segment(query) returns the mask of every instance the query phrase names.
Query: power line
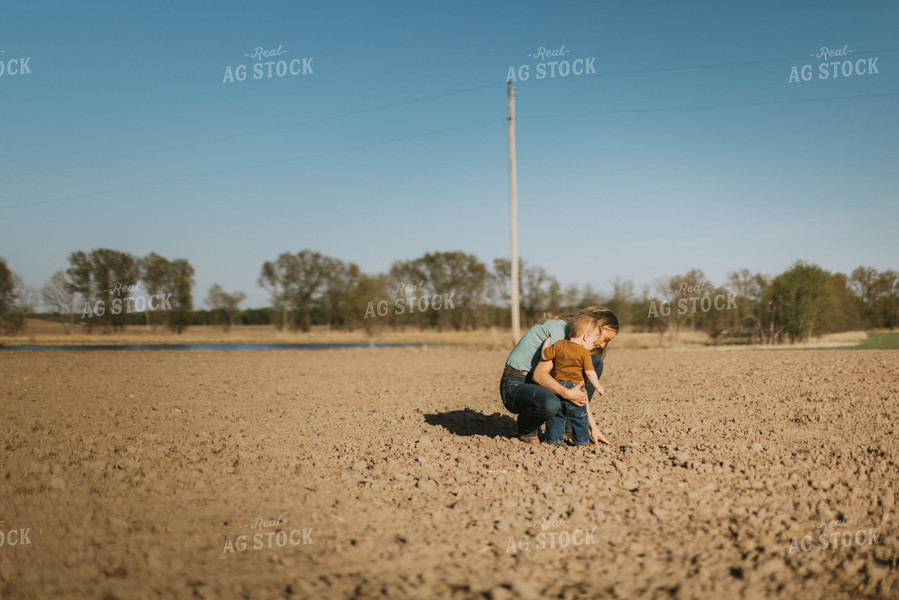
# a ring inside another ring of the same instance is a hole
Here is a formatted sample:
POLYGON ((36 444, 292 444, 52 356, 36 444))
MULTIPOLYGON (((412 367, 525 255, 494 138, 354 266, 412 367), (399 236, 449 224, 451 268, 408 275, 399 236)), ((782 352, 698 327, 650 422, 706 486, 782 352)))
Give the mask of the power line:
MULTIPOLYGON (((119 155, 29 171, 0 175, 0 181, 16 178, 61 171, 151 155, 254 136, 298 127, 356 116, 429 101, 494 87, 498 83, 489 83, 429 96, 331 115, 278 125, 267 128, 146 150, 119 155)), ((791 61, 808 60, 808 56, 801 57, 778 58, 720 63, 616 71, 596 72, 596 77, 603 77, 670 72, 757 65, 791 61)), ((899 48, 887 48, 878 50, 857 51, 858 54, 884 53, 899 51, 899 48)))
POLYGON ((268 162, 238 167, 231 167, 201 174, 159 181, 138 185, 86 193, 6 206, 0 206, 0 210, 5 210, 81 199, 114 193, 119 193, 135 191, 172 183, 178 183, 220 175, 266 167, 285 163, 294 162, 357 150, 363 149, 416 139, 493 124, 505 123, 505 119, 497 118, 486 121, 388 139, 359 145, 351 146, 268 162))
POLYGON ((54 167, 4 175, 0 175, 0 181, 15 178, 61 171, 151 155, 254 136, 314 124, 356 116, 443 98, 497 86, 497 82, 429 96, 374 107, 299 121, 246 132, 147 150, 54 167))
MULTIPOLYGON (((801 57, 758 59, 750 61, 740 61, 669 67, 663 67, 617 71, 611 71, 597 72, 595 76, 613 76, 656 73, 686 71, 691 70, 725 68, 799 61, 806 61, 814 57, 806 55, 801 57)), ((852 51, 853 54, 878 54, 899 51, 899 48, 885 48, 885 49, 861 51, 852 51)))
POLYGON ((815 98, 778 100, 732 103, 673 107, 662 107, 639 109, 618 109, 601 111, 577 112, 539 115, 519 116, 519 120, 564 118, 577 117, 602 116, 625 114, 638 114, 660 112, 671 112, 718 109, 791 104, 873 98, 882 98, 899 96, 899 92, 888 92, 890 93, 856 95, 852 96, 819 97, 815 98))
MULTIPOLYGON (((429 101, 494 87, 497 83, 489 83, 429 96, 386 104, 368 108, 278 125, 261 129, 201 140, 91 160, 23 172, 0 175, 0 181, 16 178, 61 171, 151 155, 254 136, 298 127, 356 116, 429 101)), ((763 59, 755 60, 655 68, 600 72, 594 73, 598 77, 603 77, 683 71, 757 65, 800 60, 806 60, 808 56, 798 57, 763 59)), ((859 54, 883 53, 899 51, 899 48, 886 48, 877 50, 855 51, 859 54)))
MULTIPOLYGON (((506 121, 498 118, 470 124, 356 145, 253 165, 223 169, 198 175, 194 175, 133 186, 61 197, 0 207, 0 210, 5 210, 87 198, 107 194, 134 191, 171 183, 179 183, 213 176, 309 159, 416 139, 498 123, 506 121)), ((519 120, 604 116, 622 114, 641 114, 657 112, 673 112, 790 104, 899 96, 899 92, 892 93, 782 100, 763 101, 736 103, 638 109, 621 109, 602 111, 578 112, 544 115, 518 116, 519 120)))
MULTIPOLYGON (((60 171, 140 157, 242 138, 396 108, 494 87, 498 87, 499 83, 489 83, 434 95, 269 127, 262 129, 202 140, 54 167, 4 175, 0 175, 1 180, 60 171)), ((0 210, 18 208, 86 198, 112 193, 118 193, 209 177, 220 174, 259 168, 287 162, 294 162, 328 155, 373 147, 466 129, 478 127, 502 121, 495 119, 477 123, 415 134, 253 165, 223 169, 208 173, 160 181, 139 185, 5 206, 0 206, 0 210)), ((885 97, 896 97, 899 93, 885 93, 849 96, 764 101, 638 109, 621 109, 541 115, 519 116, 519 119, 545 119, 667 112, 705 110, 800 103, 885 97)), ((694 65, 596 73, 597 76, 614 76, 755 65, 809 59, 808 57, 764 59, 750 61, 694 65)), ((887 48, 880 50, 865 51, 858 54, 893 52, 899 48, 887 48)))

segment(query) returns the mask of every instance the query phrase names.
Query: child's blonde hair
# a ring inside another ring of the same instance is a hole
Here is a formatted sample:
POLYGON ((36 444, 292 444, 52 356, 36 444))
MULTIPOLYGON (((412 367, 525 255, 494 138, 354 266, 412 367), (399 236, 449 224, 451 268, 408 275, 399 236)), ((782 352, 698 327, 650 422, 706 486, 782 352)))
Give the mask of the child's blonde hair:
POLYGON ((595 318, 589 314, 581 314, 574 317, 570 323, 570 328, 569 339, 573 340, 587 334, 591 333, 600 327, 595 318))

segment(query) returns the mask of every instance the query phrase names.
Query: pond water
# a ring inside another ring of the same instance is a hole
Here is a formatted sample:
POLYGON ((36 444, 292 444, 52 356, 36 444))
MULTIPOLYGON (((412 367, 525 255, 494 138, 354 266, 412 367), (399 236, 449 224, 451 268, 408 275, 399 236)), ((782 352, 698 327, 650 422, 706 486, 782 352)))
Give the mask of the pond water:
POLYGON ((10 350, 15 351, 128 351, 193 350, 240 351, 279 350, 317 350, 351 348, 404 348, 421 346, 421 344, 147 344, 145 345, 40 345, 0 346, 0 351, 10 350))

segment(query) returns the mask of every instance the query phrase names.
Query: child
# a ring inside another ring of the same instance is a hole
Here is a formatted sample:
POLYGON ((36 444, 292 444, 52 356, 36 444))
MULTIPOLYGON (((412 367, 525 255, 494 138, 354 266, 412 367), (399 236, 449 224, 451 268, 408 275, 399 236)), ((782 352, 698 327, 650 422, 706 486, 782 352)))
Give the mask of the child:
MULTIPOLYGON (((553 360, 552 377, 568 389, 583 386, 585 376, 600 395, 604 395, 604 389, 599 383, 590 353, 602 333, 602 329, 591 315, 582 315, 572 321, 568 339, 561 340, 549 346, 549 338, 544 343, 542 351, 542 360, 553 360)), ((566 399, 560 397, 562 409, 547 421, 546 443, 561 444, 566 420, 570 420, 572 427, 572 438, 574 445, 584 445, 590 442, 592 432, 595 439, 609 445, 609 441, 602 433, 595 422, 588 402, 583 406, 578 406, 566 399)))

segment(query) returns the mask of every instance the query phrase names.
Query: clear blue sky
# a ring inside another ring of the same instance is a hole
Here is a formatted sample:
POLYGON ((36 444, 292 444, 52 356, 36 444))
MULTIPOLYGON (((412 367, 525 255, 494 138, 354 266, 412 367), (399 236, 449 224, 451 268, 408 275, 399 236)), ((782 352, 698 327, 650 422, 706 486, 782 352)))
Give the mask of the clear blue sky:
POLYGON ((530 79, 516 83, 520 255, 561 280, 608 291, 615 276, 643 285, 699 267, 717 285, 736 268, 776 275, 800 258, 846 274, 858 265, 899 269, 899 47, 897 2, 531 2, 45 2, 4 1, 0 23, 0 62, 27 57, 30 73, 0 76, 0 255, 30 285, 40 288, 73 251, 102 248, 188 259, 196 270, 195 306, 200 307, 211 284, 248 294, 247 306, 266 306, 269 297, 256 283, 262 262, 307 248, 357 264, 368 273, 386 272, 394 260, 414 259, 427 252, 462 250, 488 263, 509 253, 509 194, 505 80, 510 66, 529 65, 530 79), (254 48, 283 51, 273 61, 310 58, 311 74, 253 79, 254 48), (537 80, 537 62, 591 58, 595 73, 537 80), (820 79, 819 63, 852 60, 853 75, 820 79), (227 66, 247 65, 247 80, 223 83, 227 66), (791 66, 811 65, 811 80, 790 83, 791 66), (559 58, 530 58, 540 47, 566 52, 559 58), (826 60, 812 56, 825 46, 848 54, 826 60), (553 242, 566 235, 567 250, 553 242))

